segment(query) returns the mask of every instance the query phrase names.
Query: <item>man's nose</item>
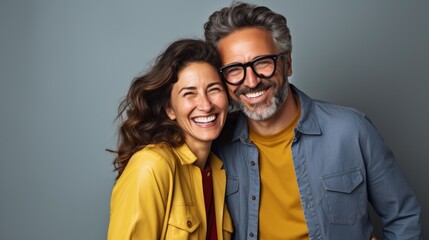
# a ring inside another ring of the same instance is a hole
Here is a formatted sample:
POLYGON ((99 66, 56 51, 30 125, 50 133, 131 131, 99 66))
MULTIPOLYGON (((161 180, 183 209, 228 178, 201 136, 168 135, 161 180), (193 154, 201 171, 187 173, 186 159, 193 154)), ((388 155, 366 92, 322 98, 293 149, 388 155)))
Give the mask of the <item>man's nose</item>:
POLYGON ((245 79, 243 83, 246 87, 250 88, 254 88, 259 84, 260 80, 256 75, 251 67, 252 66, 247 66, 245 70, 246 72, 246 74, 245 79))

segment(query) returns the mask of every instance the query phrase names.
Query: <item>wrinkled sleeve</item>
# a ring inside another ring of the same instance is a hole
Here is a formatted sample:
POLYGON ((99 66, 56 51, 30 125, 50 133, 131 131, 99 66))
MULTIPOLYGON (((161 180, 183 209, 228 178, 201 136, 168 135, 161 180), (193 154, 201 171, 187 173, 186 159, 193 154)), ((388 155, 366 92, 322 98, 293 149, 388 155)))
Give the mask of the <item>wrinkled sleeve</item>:
POLYGON ((111 197, 110 212, 110 220, 108 232, 108 240, 143 239, 160 239, 163 231, 163 228, 166 217, 166 207, 172 195, 172 187, 174 171, 174 166, 163 158, 152 152, 144 151, 133 156, 125 170, 114 186, 111 197))
POLYGON ((366 127, 366 132, 363 144, 364 146, 364 156, 367 166, 367 173, 369 193, 369 199, 374 209, 380 217, 382 222, 385 239, 421 239, 421 208, 411 188, 398 164, 397 164, 391 151, 385 144, 382 138, 374 126, 366 117, 363 122, 366 127))

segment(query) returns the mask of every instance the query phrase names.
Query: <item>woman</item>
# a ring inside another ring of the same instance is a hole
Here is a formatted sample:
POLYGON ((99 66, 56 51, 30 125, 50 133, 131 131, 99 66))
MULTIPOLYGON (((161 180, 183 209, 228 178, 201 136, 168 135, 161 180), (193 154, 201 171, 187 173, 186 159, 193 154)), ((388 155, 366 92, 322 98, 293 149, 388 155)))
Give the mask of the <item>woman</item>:
POLYGON ((108 240, 139 239, 230 239, 232 228, 232 222, 224 201, 226 178, 221 161, 210 151, 211 143, 219 134, 225 122, 227 111, 227 95, 217 71, 220 61, 214 48, 200 40, 185 39, 174 42, 159 56, 151 70, 133 81, 127 96, 120 106, 119 115, 126 113, 126 118, 121 125, 117 155, 114 161, 115 168, 118 172, 118 178, 112 193, 108 240))

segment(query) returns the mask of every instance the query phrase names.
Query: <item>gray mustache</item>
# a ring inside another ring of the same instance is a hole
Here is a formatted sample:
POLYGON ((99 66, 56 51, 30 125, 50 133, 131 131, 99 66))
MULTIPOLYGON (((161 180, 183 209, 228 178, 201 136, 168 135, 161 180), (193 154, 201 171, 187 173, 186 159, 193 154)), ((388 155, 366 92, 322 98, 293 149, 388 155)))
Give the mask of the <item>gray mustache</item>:
POLYGON ((276 85, 274 82, 267 82, 264 80, 262 80, 256 87, 252 88, 251 88, 244 86, 239 87, 239 88, 236 93, 238 95, 246 94, 251 92, 255 92, 267 89, 267 88, 272 87, 276 85))

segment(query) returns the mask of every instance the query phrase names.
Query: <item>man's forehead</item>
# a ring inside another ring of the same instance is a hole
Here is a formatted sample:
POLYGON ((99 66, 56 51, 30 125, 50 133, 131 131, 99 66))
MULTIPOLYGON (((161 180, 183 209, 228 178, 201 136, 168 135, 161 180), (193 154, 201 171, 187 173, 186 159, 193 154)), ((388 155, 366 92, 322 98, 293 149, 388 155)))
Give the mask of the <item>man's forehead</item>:
POLYGON ((245 62, 250 61, 259 56, 278 53, 278 50, 274 43, 271 33, 263 29, 255 27, 250 28, 245 28, 237 30, 224 37, 220 40, 217 48, 219 52, 222 62, 222 64, 226 64, 234 62, 245 62))

